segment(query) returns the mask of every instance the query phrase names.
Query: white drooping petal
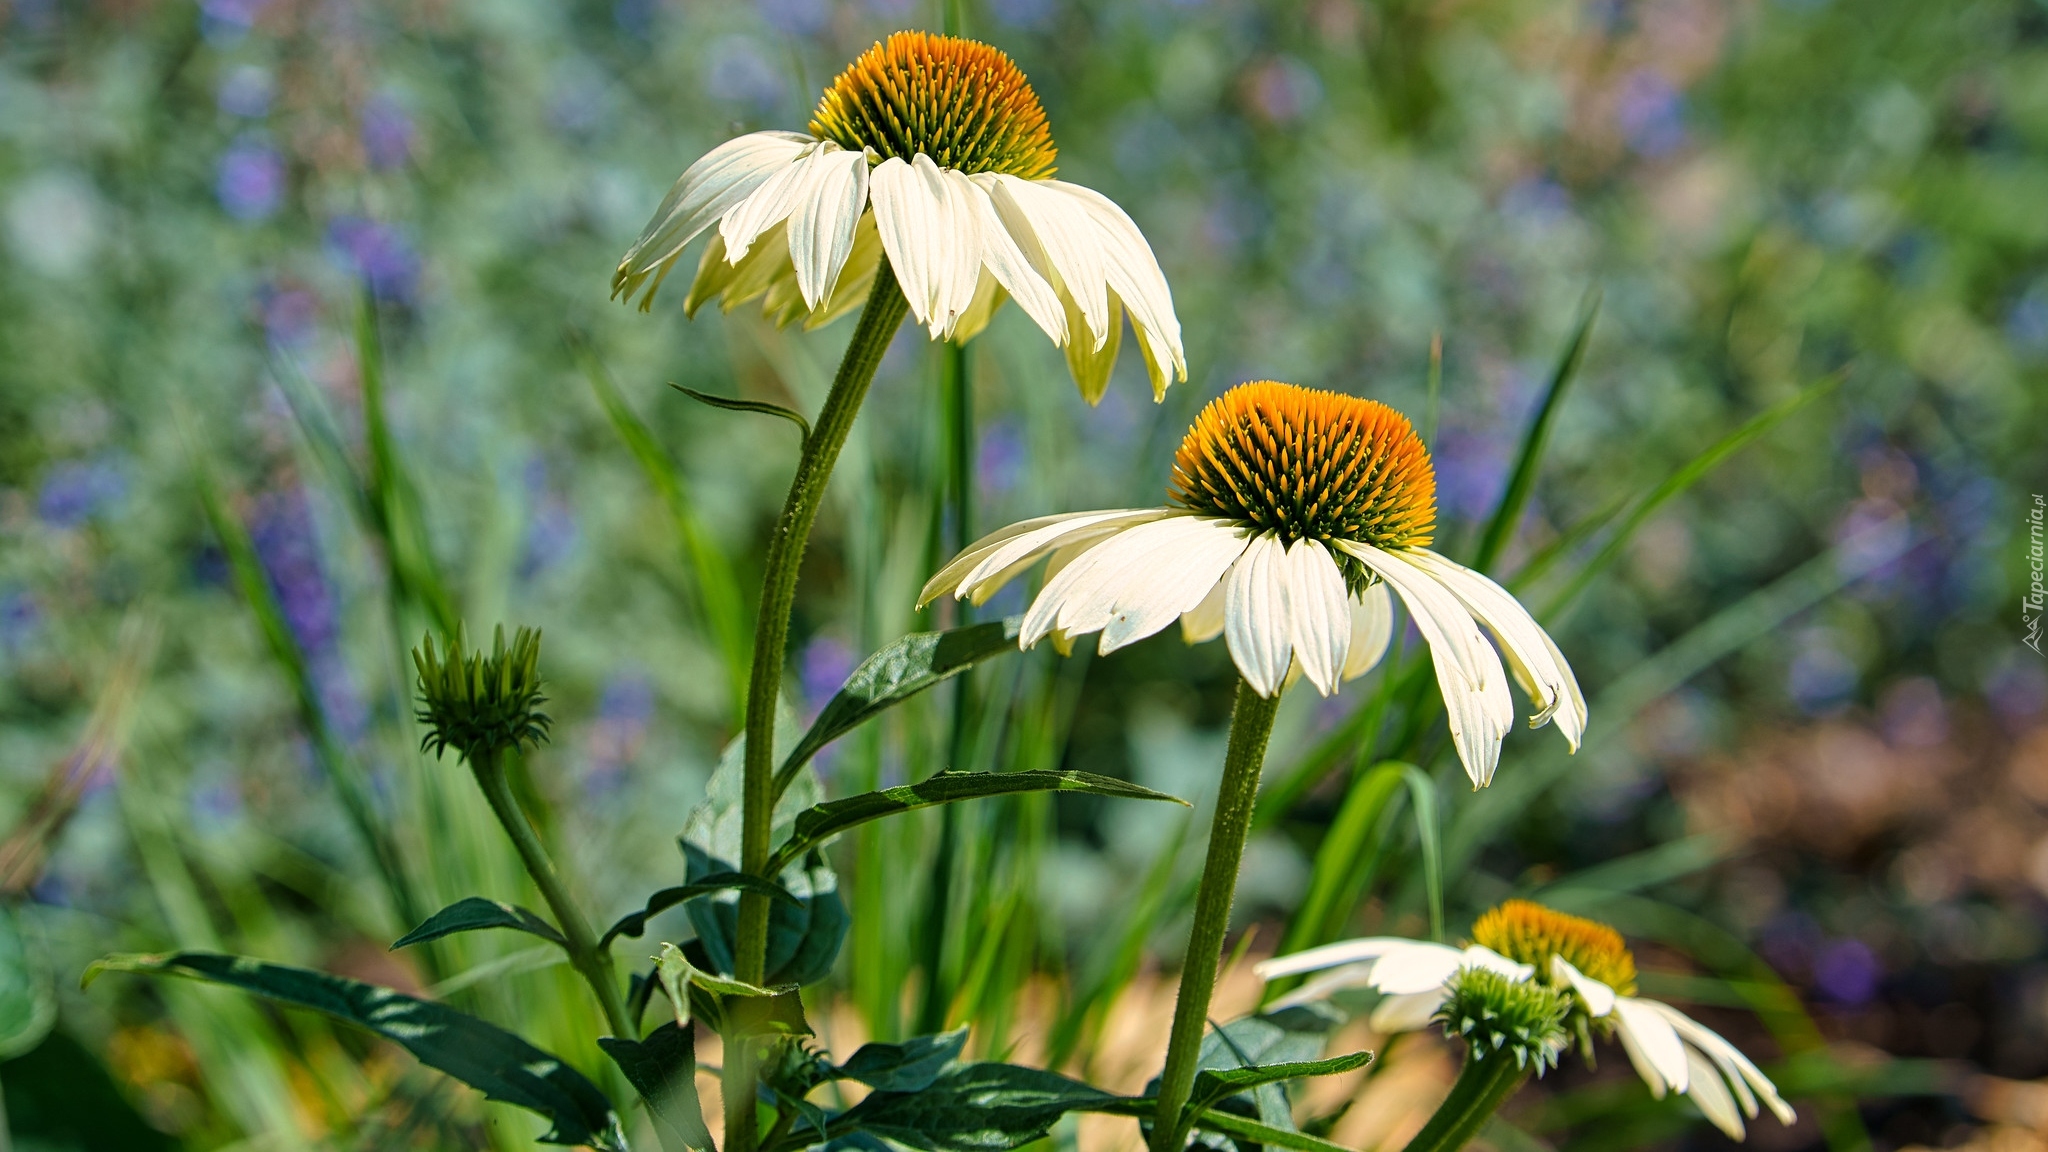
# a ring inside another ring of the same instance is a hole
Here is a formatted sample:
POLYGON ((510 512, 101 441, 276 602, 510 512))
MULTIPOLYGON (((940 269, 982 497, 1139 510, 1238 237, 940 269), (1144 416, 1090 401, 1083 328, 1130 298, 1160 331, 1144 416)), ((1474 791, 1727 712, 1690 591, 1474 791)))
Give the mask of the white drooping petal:
POLYGON ((1372 937, 1339 941, 1259 962, 1253 966, 1258 978, 1269 981, 1322 969, 1374 960, 1397 948, 1413 945, 1417 942, 1404 938, 1392 937, 1372 937))
POLYGON ((1416 993, 1388 995, 1377 1004, 1368 1018, 1368 1027, 1382 1035, 1423 1030, 1430 1024, 1445 998, 1444 991, 1440 988, 1416 993))
POLYGON ((802 322, 806 331, 824 326, 858 308, 867 300, 883 258, 883 252, 873 215, 869 211, 858 222, 852 247, 827 297, 802 322))
POLYGON ((1246 531, 1224 522, 1197 518, 1195 524, 1201 526, 1184 541, 1177 541, 1171 555, 1162 555, 1154 574, 1118 597, 1099 641, 1099 652, 1106 655, 1126 645, 1156 633, 1204 601, 1248 544, 1246 531))
POLYGON ((1226 644, 1243 678, 1262 696, 1276 696, 1283 684, 1292 656, 1292 628, 1284 568, 1285 546, 1276 534, 1263 533, 1254 536, 1226 578, 1225 630, 1226 644))
POLYGON ((1655 1094, 1661 1096, 1665 1088, 1684 1093, 1690 1081, 1684 1045, 1670 1021, 1651 1004, 1633 998, 1617 996, 1614 1010, 1620 1034, 1633 1062, 1655 1094), (1643 1071, 1646 1067, 1655 1074, 1656 1079, 1643 1071))
POLYGON ((852 250, 867 203, 869 167, 865 152, 822 148, 806 162, 811 169, 808 185, 791 210, 789 222, 790 251, 804 305, 813 310, 829 298, 852 250))
POLYGON ((988 269, 984 267, 979 270, 975 291, 967 308, 956 318, 949 338, 955 342, 964 344, 985 329, 1008 295, 988 269))
POLYGON ((1369 987, 1371 963, 1360 962, 1331 969, 1305 982, 1301 986, 1269 1003, 1263 1010, 1269 1012, 1320 1001, 1339 991, 1369 987))
POLYGON ((1226 624, 1227 581, 1219 581, 1198 605, 1182 616, 1182 632, 1184 641, 1189 644, 1205 642, 1222 634, 1226 624))
POLYGON ((1732 1140, 1741 1141, 1746 1133, 1742 1115, 1718 1069, 1704 1056, 1693 1049, 1687 1047, 1685 1054, 1688 1067, 1689 1083, 1687 1094, 1706 1118, 1732 1140))
MULTIPOLYGON (((1069 370, 1085 401, 1091 405, 1098 404, 1104 394, 1120 350, 1122 305, 1113 293, 1108 296, 1109 334, 1104 342, 1096 344, 1083 337, 1070 340, 1064 350, 1069 370)), ((1069 329, 1077 332, 1085 322, 1072 301, 1063 291, 1061 296, 1069 329)))
POLYGON ((1344 541, 1337 546, 1366 564, 1398 591, 1429 646, 1455 748, 1476 788, 1489 784, 1497 764, 1502 740, 1513 723, 1513 709, 1499 657, 1481 635, 1476 622, 1460 601, 1431 575, 1414 566, 1400 551, 1378 549, 1358 542, 1344 541))
POLYGON ((1422 941, 1403 941, 1400 946, 1387 950, 1376 963, 1372 975, 1373 986, 1385 993, 1396 995, 1439 989, 1466 963, 1465 951, 1451 946, 1422 941))
POLYGON ((940 188, 947 203, 948 232, 942 239, 944 246, 938 265, 943 274, 933 286, 936 313, 928 325, 933 340, 951 337, 959 320, 971 310, 980 284, 984 246, 983 216, 978 205, 985 195, 968 177, 957 171, 938 168, 929 157, 919 153, 912 163, 928 182, 940 188))
POLYGON ((1604 1017, 1613 1011, 1617 996, 1614 990, 1608 985, 1585 975, 1562 956, 1553 954, 1551 964, 1554 981, 1568 983, 1578 995, 1588 1015, 1596 1019, 1604 1017))
POLYGON ((621 261, 614 291, 632 288, 651 271, 673 260, 683 247, 781 169, 795 161, 813 139, 803 134, 784 132, 756 132, 728 140, 700 158, 679 177, 650 219, 638 240, 621 261))
MULTIPOLYGON (((1081 554, 1055 576, 1049 578, 1025 616, 1019 642, 1028 647, 1054 627, 1072 637, 1100 631, 1109 624, 1120 602, 1139 599, 1179 562, 1184 552, 1218 536, 1216 525, 1182 513, 1129 527, 1081 554)), ((1184 600, 1199 600, 1199 591, 1183 593, 1184 600)), ((1161 628, 1177 614, 1177 610, 1158 620, 1161 628)), ((1213 567, 1216 577, 1227 563, 1213 567)))
POLYGON ((1146 345, 1156 395, 1164 392, 1167 367, 1183 382, 1187 377, 1180 327, 1173 306, 1171 292, 1150 245, 1140 230, 1120 206, 1093 189, 1054 180, 1041 183, 1077 199, 1100 230, 1104 243, 1104 271, 1108 286, 1122 298, 1142 342, 1146 345))
POLYGON ((727 263, 737 264, 745 257, 761 234, 788 219, 800 197, 808 191, 816 171, 815 162, 825 147, 824 141, 807 147, 794 162, 780 169, 722 217, 719 223, 719 233, 725 244, 727 263))
POLYGON ((1375 667, 1383 657, 1390 643, 1393 629, 1390 594, 1384 581, 1378 581, 1367 588, 1351 605, 1351 637, 1343 674, 1346 680, 1356 679, 1375 667))
POLYGON ((999 174, 984 184, 1007 231, 1039 274, 1078 309, 1082 323, 1077 325, 1071 313, 1067 318, 1069 345, 1085 343, 1097 351, 1111 338, 1116 326, 1111 322, 1104 246, 1098 224, 1075 198, 1042 186, 1046 183, 999 174))
MULTIPOLYGON (((1057 346, 1065 346, 1069 335, 1065 307, 1049 281, 1037 268, 1005 223, 992 198, 989 189, 995 178, 991 173, 971 178, 974 207, 981 219, 983 244, 982 260, 985 268, 1057 346)), ((1035 238, 1027 236, 1026 242, 1036 245, 1035 238)))
POLYGON ((1539 726, 1555 717, 1574 752, 1579 747, 1585 721, 1582 698, 1570 667, 1554 655, 1556 647, 1526 609, 1510 593, 1488 577, 1425 549, 1410 549, 1403 553, 1419 568, 1439 579, 1497 638, 1520 682, 1538 706, 1530 725, 1539 726))
POLYGON ((874 168, 870 175, 870 200, 883 246, 913 316, 921 325, 944 326, 944 291, 949 293, 954 254, 946 249, 952 237, 951 204, 942 180, 929 179, 922 169, 893 156, 874 168))
POLYGON ((1534 967, 1507 957, 1485 946, 1474 944, 1463 950, 1461 967, 1486 969, 1518 983, 1528 981, 1535 973, 1534 967))
POLYGON ((977 605, 984 603, 999 589, 1034 564, 1041 555, 1051 554, 1041 586, 1048 586, 1067 565, 1085 550, 1137 525, 1166 518, 1166 510, 1145 510, 1093 519, 1073 521, 1059 531, 1043 531, 1025 539, 1009 542, 984 559, 961 583, 960 594, 977 605))
POLYGON ((1028 561, 1058 546, 1063 534, 1113 522, 1124 523, 1127 518, 1159 518, 1165 510, 1147 509, 1118 509, 1049 515, 1018 522, 984 536, 957 555, 926 583, 916 604, 920 608, 944 593, 958 589, 962 595, 970 594, 974 586, 1019 562, 1028 561))
POLYGON ((1746 1113, 1753 1117, 1756 1113, 1755 1100, 1750 1095, 1751 1089, 1782 1123, 1789 1125, 1796 1120, 1796 1113, 1782 1098, 1773 1084, 1749 1058, 1727 1040, 1676 1009, 1659 1002, 1643 1000, 1639 1002, 1653 1007, 1670 1022, 1685 1042, 1701 1050, 1727 1073, 1731 1084, 1742 1098, 1746 1113))
POLYGON ((707 300, 718 299, 722 311, 729 312, 738 306, 767 292, 790 269, 786 229, 779 221, 756 239, 751 251, 736 264, 728 261, 722 235, 714 235, 705 248, 698 272, 684 304, 686 314, 692 316, 707 300))
POLYGON ((1290 612, 1291 642, 1295 658, 1307 678, 1325 698, 1337 690, 1348 655, 1352 629, 1349 599, 1342 574, 1325 546, 1315 539, 1303 539, 1288 547, 1283 559, 1290 612))

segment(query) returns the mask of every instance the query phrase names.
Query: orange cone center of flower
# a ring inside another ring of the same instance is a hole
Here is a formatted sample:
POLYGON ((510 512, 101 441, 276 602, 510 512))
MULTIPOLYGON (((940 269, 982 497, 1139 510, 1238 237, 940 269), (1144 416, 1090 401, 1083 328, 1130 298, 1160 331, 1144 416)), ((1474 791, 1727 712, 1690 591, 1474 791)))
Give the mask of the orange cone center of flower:
POLYGON ((827 87, 810 121, 810 132, 850 149, 871 148, 882 157, 910 160, 920 152, 940 166, 968 173, 997 172, 1038 180, 1052 175, 1056 153, 1044 112, 1026 77, 1002 51, 972 40, 908 31, 895 33, 860 56, 827 87))
POLYGON ((1551 956, 1561 956, 1584 974, 1613 988, 1618 994, 1631 995, 1636 991, 1636 970, 1633 957, 1618 931, 1592 920, 1561 913, 1527 900, 1509 900, 1483 914, 1473 927, 1472 941, 1519 962, 1534 966, 1540 979, 1549 979, 1551 956))
POLYGON ((1288 539, 1351 540, 1389 548, 1425 546, 1433 539, 1435 480, 1428 452, 1404 415, 1379 402, 1277 382, 1259 381, 1236 386, 1201 410, 1174 460, 1171 496, 1179 504, 1200 513, 1240 521, 1288 539))

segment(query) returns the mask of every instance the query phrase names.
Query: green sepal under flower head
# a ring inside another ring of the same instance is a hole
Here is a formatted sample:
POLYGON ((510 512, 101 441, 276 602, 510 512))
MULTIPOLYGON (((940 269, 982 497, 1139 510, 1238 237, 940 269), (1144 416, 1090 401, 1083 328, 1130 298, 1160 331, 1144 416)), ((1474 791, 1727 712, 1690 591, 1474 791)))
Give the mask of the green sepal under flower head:
POLYGON ((541 632, 519 627, 508 649, 502 625, 497 627, 491 654, 466 650, 463 630, 447 641, 445 659, 438 654, 431 635, 412 653, 419 675, 420 709, 416 716, 429 729, 422 739, 421 749, 439 755, 450 747, 473 763, 479 756, 525 745, 537 745, 547 740, 551 719, 537 709, 544 701, 538 667, 541 632))
POLYGON ((1518 981, 1498 972, 1481 968, 1465 968, 1456 973, 1446 987, 1446 997, 1435 1018, 1444 1026, 1447 1034, 1467 1041, 1472 1060, 1513 1059, 1520 1068, 1533 1068, 1538 1075, 1556 1065, 1570 1038, 1565 1023, 1573 1002, 1569 994, 1533 981, 1518 981))

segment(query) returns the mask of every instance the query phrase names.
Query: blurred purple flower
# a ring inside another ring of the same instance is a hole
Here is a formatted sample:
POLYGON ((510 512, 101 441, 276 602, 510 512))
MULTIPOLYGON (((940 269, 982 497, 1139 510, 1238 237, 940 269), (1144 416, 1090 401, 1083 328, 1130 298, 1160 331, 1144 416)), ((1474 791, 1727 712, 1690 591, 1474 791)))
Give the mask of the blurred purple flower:
POLYGON ((1550 227, 1571 221, 1575 216, 1570 192, 1548 176, 1531 176, 1518 181, 1503 192, 1499 204, 1499 212, 1504 221, 1511 226, 1538 228, 1550 227))
POLYGON ((72 461, 56 465, 44 479, 37 496, 37 513, 45 523, 58 528, 73 528, 121 499, 127 488, 125 472, 114 462, 102 459, 93 461, 72 461))
POLYGON ((589 730, 587 764, 584 787, 593 796, 611 792, 623 782, 625 770, 637 756, 646 736, 655 706, 654 687, 645 675, 634 669, 614 674, 603 689, 596 718, 589 730))
POLYGON ((1631 148, 1639 154, 1652 159, 1667 155, 1687 143, 1684 96, 1665 78, 1653 70, 1641 69, 1630 73, 1623 81, 1615 112, 1618 125, 1631 148))
POLYGON ((1475 522, 1492 509, 1506 481, 1510 443, 1504 435, 1446 426, 1441 429, 1433 454, 1439 510, 1448 518, 1475 522))
POLYGON ((242 796, 236 782, 231 778, 196 785, 188 798, 188 805, 193 823, 201 834, 233 824, 243 812, 242 796))
POLYGON ((259 118, 268 114, 274 94, 274 80, 269 70, 258 65, 246 64, 231 69, 222 80, 217 91, 217 106, 223 113, 244 118, 259 118))
POLYGON ((337 598, 327 576, 304 491, 295 487, 268 491, 256 497, 249 524, 250 537, 292 635, 309 655, 325 654, 337 643, 339 631, 337 598))
POLYGON ((1787 671, 1787 691, 1796 705, 1809 714, 1824 712, 1839 706, 1855 691, 1860 679, 1860 669, 1841 649, 1828 628, 1808 628, 1797 637, 1795 653, 1787 671))
POLYGON ((2028 360, 2048 359, 2048 279, 2036 282, 2014 302, 2007 315, 2004 327, 2013 346, 2028 360))
POLYGON ((1013 419, 999 418, 984 425, 979 438, 976 460, 976 486, 985 498, 997 499, 1011 492, 1021 478, 1027 463, 1027 450, 1021 430, 1013 419))
POLYGON ((756 0, 757 8, 765 21, 781 33, 792 36, 813 36, 824 30, 829 20, 830 8, 828 0, 756 0))
POLYGON ((858 655, 846 641, 830 634, 821 634, 807 643, 799 659, 800 681, 804 701, 808 708, 819 709, 836 694, 858 664, 858 655))
POLYGON ((1844 574, 1888 580, 1896 563, 1906 552, 1911 542, 1911 524, 1905 512, 1889 500, 1857 500, 1838 524, 1835 533, 1838 569, 1844 574))
POLYGON ((373 168, 388 169, 400 167, 412 157, 415 129, 411 118, 394 98, 380 93, 369 100, 362 113, 360 134, 366 157, 373 168))
POLYGON ((519 572, 520 579, 531 580, 546 573, 571 554, 579 538, 578 527, 574 510, 566 498, 552 488, 544 459, 533 457, 526 465, 524 480, 533 511, 527 529, 519 572))
POLYGON ((15 651, 33 639, 40 629, 42 614, 35 601, 26 590, 16 588, 0 592, 0 651, 15 651))
POLYGON ((216 195, 221 206, 230 216, 243 221, 260 221, 273 215, 281 205, 286 191, 287 174, 283 158, 265 142, 248 137, 235 142, 223 155, 219 163, 216 181, 216 195))
POLYGON ((1861 941, 1851 938, 1836 941, 1824 946, 1815 959, 1813 966, 1814 985, 1825 997, 1845 1005, 1860 1005, 1872 999, 1878 990, 1883 974, 1881 965, 1872 950, 1861 941))
POLYGON ((403 234, 394 226, 354 216, 336 217, 329 225, 326 234, 326 246, 330 259, 360 277, 380 299, 409 302, 415 293, 420 270, 419 257, 403 234))
POLYGON ((216 41, 233 41, 248 33, 270 0, 201 0, 200 7, 202 32, 208 39, 216 41))
POLYGON ((1282 55, 1274 57, 1258 67, 1247 79, 1247 95, 1252 106, 1264 119, 1275 124, 1291 123, 1315 111, 1323 101, 1323 84, 1311 66, 1296 58, 1282 55))
POLYGON ((2032 653, 2022 653, 2016 648, 1995 665, 1985 680, 1983 691, 2010 731, 2017 732, 2032 726, 2048 709, 2048 671, 2032 653))
MULTIPOLYGON (((1056 0, 991 0, 990 9, 997 22, 1007 27, 1026 30, 1039 30, 1050 26, 1057 14, 1056 0)), ((870 0, 871 8, 876 0, 870 0)))
POLYGON ((280 288, 272 284, 259 288, 257 304, 268 341, 275 347, 286 348, 303 344, 314 333, 319 313, 319 301, 313 293, 300 288, 280 288))
POLYGON ((752 105, 758 110, 769 110, 783 98, 786 88, 783 76, 770 61, 755 39, 743 34, 734 33, 717 38, 707 47, 711 63, 704 83, 707 94, 717 99, 752 105))
POLYGON ((647 39, 652 36, 655 18, 661 6, 660 0, 616 0, 613 10, 614 21, 621 30, 631 36, 640 39, 647 39))

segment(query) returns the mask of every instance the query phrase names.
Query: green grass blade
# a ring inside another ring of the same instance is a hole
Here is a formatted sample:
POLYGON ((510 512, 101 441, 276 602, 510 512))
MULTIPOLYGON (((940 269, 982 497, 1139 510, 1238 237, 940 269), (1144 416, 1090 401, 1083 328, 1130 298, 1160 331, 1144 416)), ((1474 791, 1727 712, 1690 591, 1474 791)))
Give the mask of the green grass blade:
POLYGON ((1432 939, 1441 942, 1444 938, 1444 885, 1439 796, 1435 781, 1414 764, 1402 764, 1402 775, 1409 791, 1423 863, 1424 881, 1428 900, 1432 939))
POLYGON ((1597 289, 1589 295, 1570 340, 1554 368, 1543 399, 1529 425, 1500 500, 1481 538, 1470 566, 1482 572, 1489 571, 1512 534, 1530 498, 1556 415, 1572 383, 1577 377, 1600 305, 1600 294, 1597 289))
POLYGON ((1401 788, 1404 766, 1392 762, 1380 764, 1354 778, 1340 808, 1316 853, 1306 894, 1287 927, 1278 954, 1288 954, 1329 941, 1348 917, 1349 904, 1341 899, 1360 863, 1373 855, 1373 841, 1382 824, 1382 816, 1401 788))
POLYGON ((365 435, 370 457, 365 498, 376 515, 376 528, 394 584, 422 607, 442 634, 452 635, 461 620, 428 542, 416 492, 395 446, 387 418, 384 395, 384 361, 374 298, 366 288, 357 321, 357 353, 361 378, 365 435))

